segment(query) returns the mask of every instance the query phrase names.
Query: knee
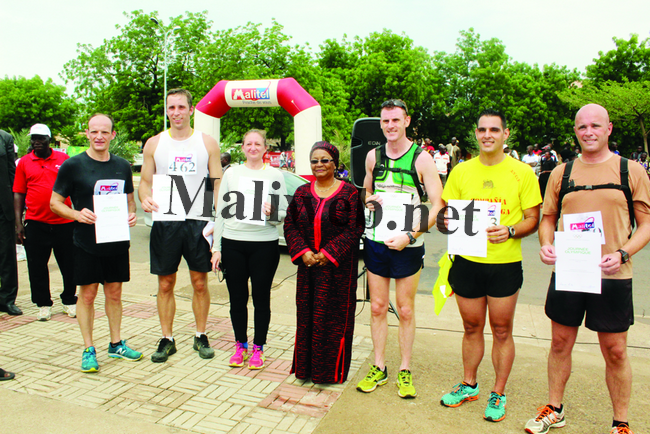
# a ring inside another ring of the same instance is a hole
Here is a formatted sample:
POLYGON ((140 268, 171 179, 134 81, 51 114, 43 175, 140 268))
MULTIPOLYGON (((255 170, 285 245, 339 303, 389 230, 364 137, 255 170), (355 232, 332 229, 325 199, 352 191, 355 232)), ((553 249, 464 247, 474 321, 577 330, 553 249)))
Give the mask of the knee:
POLYGON ((202 295, 208 292, 208 288, 207 279, 195 279, 197 280, 192 280, 192 284, 193 288, 195 294, 200 295, 202 295))
POLYGON ((400 318, 401 321, 406 321, 408 322, 413 320, 415 313, 412 305, 398 305, 398 311, 400 318))
POLYGON ((371 303, 371 313, 373 317, 379 317, 386 316, 388 308, 388 304, 387 300, 372 300, 371 303))
POLYGON ((104 295, 107 302, 115 304, 116 303, 121 303, 121 296, 122 290, 121 286, 122 285, 108 288, 105 287, 104 295))
POLYGON ((572 341, 565 337, 561 336, 554 335, 552 338, 550 350, 553 354, 566 356, 570 354, 572 349, 572 341))
POLYGON ((625 345, 615 344, 603 347, 603 352, 605 360, 609 364, 619 365, 625 363, 627 360, 627 349, 625 345))
POLYGON ((493 324, 491 327, 494 340, 498 341, 503 342, 509 339, 512 335, 512 329, 511 324, 493 324))
POLYGON ((164 296, 168 296, 172 294, 174 289, 175 283, 175 279, 168 276, 159 276, 159 294, 164 296))
POLYGON ((471 335, 474 334, 482 334, 483 332, 485 323, 483 321, 469 320, 465 319, 464 321, 463 319, 463 325, 465 334, 471 335))
POLYGON ((83 304, 86 305, 93 305, 96 297, 97 291, 89 290, 83 290, 85 291, 80 291, 78 297, 78 302, 83 304))

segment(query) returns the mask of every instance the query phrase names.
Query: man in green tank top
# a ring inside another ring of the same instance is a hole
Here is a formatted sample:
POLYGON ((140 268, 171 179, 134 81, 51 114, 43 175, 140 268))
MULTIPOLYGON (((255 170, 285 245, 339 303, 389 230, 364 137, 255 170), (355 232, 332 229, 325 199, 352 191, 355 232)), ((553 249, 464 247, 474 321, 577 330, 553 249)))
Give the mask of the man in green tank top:
POLYGON ((358 390, 367 393, 374 391, 376 387, 387 383, 388 377, 385 362, 385 349, 388 331, 387 320, 390 280, 395 279, 397 310, 399 314, 399 340, 401 356, 401 363, 397 381, 399 397, 415 399, 416 393, 409 368, 415 332, 414 301, 424 257, 423 235, 435 223, 437 214, 443 205, 441 198, 442 185, 432 157, 427 152, 419 152, 418 146, 406 138, 406 129, 410 123, 407 106, 402 100, 394 99, 382 103, 380 124, 387 141, 378 152, 372 149, 366 156, 366 174, 364 182, 366 207, 371 211, 374 222, 373 227, 367 230, 364 256, 368 274, 371 303, 371 327, 375 359, 368 374, 357 386, 358 390), (419 186, 415 183, 424 184, 432 205, 431 210, 420 203, 419 186), (390 231, 380 230, 380 219, 391 214, 395 217, 403 214, 403 221, 392 220, 384 224, 390 231), (389 198, 393 192, 408 200, 398 203, 389 198), (400 212, 399 206, 404 207, 404 213, 400 212), (382 160, 377 164, 377 154, 382 160), (412 175, 413 166, 417 173, 412 175))

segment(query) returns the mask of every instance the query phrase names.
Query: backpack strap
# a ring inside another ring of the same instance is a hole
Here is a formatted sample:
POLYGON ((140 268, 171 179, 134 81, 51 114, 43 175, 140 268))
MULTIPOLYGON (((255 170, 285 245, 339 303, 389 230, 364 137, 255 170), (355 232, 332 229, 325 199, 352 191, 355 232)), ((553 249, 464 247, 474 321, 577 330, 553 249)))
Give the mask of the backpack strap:
POLYGON ((557 208, 558 206, 558 219, 556 222, 556 229, 561 215, 562 203, 564 196, 569 192, 570 182, 570 176, 572 169, 573 163, 573 159, 565 164, 565 166, 562 178, 560 192, 559 191, 558 203, 557 208))
POLYGON ((631 226, 632 230, 635 226, 635 219, 632 194, 629 184, 629 178, 628 159, 624 157, 621 157, 620 164, 620 174, 622 190, 625 195, 627 202, 630 221, 631 226))

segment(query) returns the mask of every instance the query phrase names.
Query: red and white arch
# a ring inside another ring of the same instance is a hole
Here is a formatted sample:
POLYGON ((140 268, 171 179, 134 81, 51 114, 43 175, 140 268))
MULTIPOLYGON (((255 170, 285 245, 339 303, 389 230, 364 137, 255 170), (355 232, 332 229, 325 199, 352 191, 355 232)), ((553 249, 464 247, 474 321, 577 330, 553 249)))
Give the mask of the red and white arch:
POLYGON ((230 108, 235 107, 253 108, 258 107, 283 107, 294 119, 295 156, 296 174, 311 175, 311 171, 309 163, 309 151, 315 142, 322 140, 322 130, 321 105, 292 78, 279 79, 235 81, 220 80, 207 95, 196 105, 195 122, 195 128, 210 135, 220 142, 220 118, 224 116, 230 108))

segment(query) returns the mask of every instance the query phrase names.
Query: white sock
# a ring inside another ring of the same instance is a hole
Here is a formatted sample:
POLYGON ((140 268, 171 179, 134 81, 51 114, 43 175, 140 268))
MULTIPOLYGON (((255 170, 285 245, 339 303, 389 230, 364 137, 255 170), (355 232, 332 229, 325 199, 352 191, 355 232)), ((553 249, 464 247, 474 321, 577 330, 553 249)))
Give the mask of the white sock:
POLYGON ((196 335, 196 337, 199 338, 203 335, 206 335, 206 333, 198 332, 197 330, 196 335))

